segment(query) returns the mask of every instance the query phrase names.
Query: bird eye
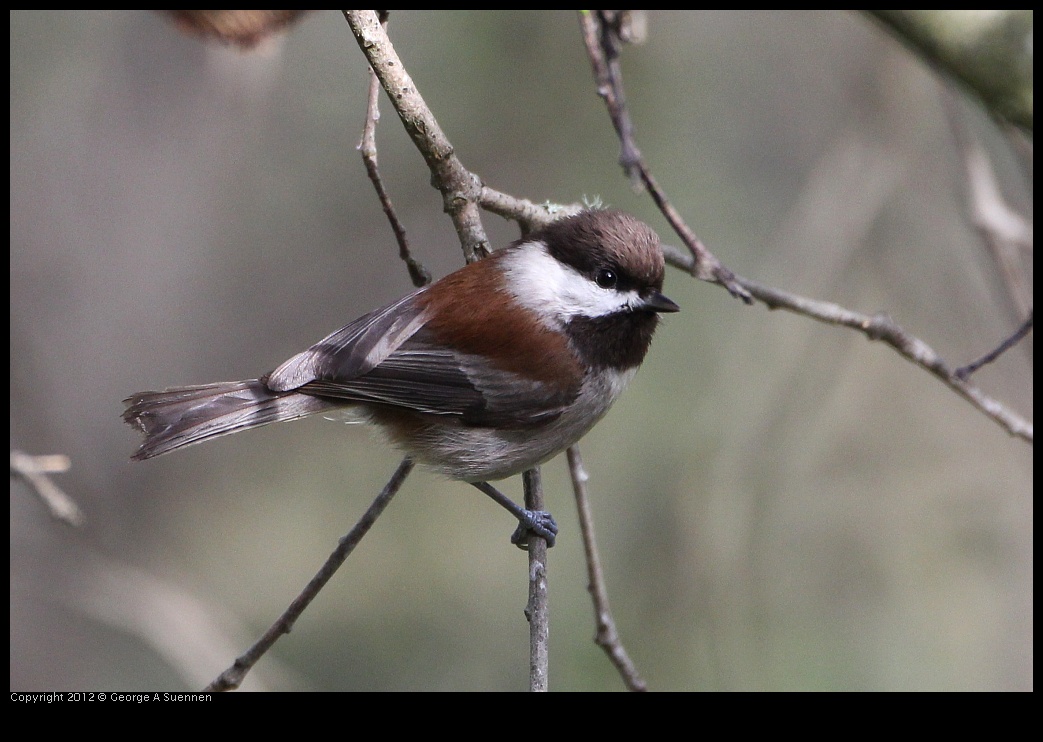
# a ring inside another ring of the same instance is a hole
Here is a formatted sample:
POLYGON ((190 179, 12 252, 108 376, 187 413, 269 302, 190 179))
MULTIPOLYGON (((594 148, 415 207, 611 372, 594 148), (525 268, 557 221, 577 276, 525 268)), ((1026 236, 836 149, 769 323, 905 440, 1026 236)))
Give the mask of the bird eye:
POLYGON ((595 277, 595 281, 599 287, 606 289, 615 288, 618 282, 618 277, 616 272, 607 268, 599 269, 595 277))

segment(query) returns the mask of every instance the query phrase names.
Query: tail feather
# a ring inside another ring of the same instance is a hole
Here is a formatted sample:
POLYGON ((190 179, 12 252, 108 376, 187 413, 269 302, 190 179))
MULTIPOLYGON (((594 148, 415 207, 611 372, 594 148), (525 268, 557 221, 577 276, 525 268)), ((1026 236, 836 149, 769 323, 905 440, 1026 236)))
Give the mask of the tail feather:
POLYGON ((261 380, 256 379, 137 393, 124 401, 128 406, 123 415, 124 421, 140 430, 146 438, 131 458, 138 460, 150 458, 216 437, 280 421, 292 420, 326 410, 337 405, 326 400, 295 392, 274 392, 261 380))

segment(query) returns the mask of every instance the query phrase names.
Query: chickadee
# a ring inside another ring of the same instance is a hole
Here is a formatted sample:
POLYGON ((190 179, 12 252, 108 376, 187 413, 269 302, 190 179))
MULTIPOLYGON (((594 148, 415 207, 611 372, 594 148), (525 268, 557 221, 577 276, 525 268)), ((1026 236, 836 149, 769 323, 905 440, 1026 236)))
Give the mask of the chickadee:
POLYGON ((558 529, 549 513, 522 508, 488 484, 543 463, 580 439, 607 411, 636 372, 646 353, 661 312, 677 312, 680 307, 661 293, 665 263, 658 237, 650 227, 624 212, 589 209, 535 231, 499 251, 352 322, 260 378, 138 393, 125 400, 124 420, 144 432, 145 439, 132 458, 140 461, 223 435, 278 422, 345 408, 379 427, 412 459, 453 479, 469 482, 508 510, 520 521, 511 541, 525 548, 530 533, 539 534, 552 546, 558 529))

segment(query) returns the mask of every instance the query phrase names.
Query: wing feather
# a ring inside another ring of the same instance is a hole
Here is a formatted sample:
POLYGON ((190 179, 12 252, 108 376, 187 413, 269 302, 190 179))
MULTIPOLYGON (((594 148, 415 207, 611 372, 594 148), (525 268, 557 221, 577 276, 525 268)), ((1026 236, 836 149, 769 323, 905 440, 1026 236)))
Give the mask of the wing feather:
POLYGON ((414 300, 420 289, 387 306, 364 315, 283 363, 268 376, 267 384, 274 391, 291 391, 319 379, 336 378, 346 380, 363 375, 383 361, 425 323, 424 313, 414 300))
POLYGON ((496 367, 482 356, 447 349, 431 332, 424 309, 414 299, 421 290, 361 317, 283 363, 265 379, 268 387, 277 393, 294 390, 313 396, 379 404, 430 414, 458 417, 465 426, 523 428, 546 422, 558 417, 579 393, 579 383, 565 387, 527 378, 496 367))

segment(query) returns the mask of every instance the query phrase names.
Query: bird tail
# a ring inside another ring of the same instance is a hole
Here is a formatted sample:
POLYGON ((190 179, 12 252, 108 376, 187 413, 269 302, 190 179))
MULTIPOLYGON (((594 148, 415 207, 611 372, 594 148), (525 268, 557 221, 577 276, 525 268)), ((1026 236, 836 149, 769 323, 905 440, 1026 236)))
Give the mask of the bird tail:
POLYGON ((131 459, 143 460, 216 437, 258 427, 269 423, 296 419, 335 407, 329 401, 292 391, 277 392, 270 389, 263 378, 138 393, 123 401, 128 405, 122 417, 124 421, 140 430, 146 437, 131 459))

